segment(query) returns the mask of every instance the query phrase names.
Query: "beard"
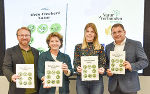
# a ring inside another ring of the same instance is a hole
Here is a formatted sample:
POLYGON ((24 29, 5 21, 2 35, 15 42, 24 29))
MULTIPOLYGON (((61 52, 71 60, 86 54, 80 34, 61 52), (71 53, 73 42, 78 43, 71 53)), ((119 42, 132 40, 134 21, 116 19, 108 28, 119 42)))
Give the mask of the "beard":
POLYGON ((26 40, 23 40, 18 43, 23 46, 28 46, 28 45, 30 41, 26 40))

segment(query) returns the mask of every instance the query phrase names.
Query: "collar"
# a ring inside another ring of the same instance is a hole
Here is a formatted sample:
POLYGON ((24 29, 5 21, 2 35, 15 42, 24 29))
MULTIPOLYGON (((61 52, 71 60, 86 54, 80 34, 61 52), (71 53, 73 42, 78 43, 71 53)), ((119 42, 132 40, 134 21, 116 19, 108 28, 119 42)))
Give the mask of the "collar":
MULTIPOLYGON (((28 49, 27 52, 32 50, 31 49, 31 48, 29 44, 29 51, 28 49)), ((26 50, 23 49, 19 46, 21 50, 26 51, 26 50)))
MULTIPOLYGON (((120 45, 124 45, 126 41, 126 37, 121 43, 120 45)), ((114 45, 117 45, 119 44, 115 44, 117 43, 114 41, 114 45)))

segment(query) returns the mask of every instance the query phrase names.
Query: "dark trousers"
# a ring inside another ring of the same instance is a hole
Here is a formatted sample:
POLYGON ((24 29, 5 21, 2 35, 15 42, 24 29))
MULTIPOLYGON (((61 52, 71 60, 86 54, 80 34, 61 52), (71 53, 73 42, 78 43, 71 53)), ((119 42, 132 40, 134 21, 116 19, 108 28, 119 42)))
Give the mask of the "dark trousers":
POLYGON ((39 94, 36 92, 34 93, 29 93, 32 94, 39 94))
POLYGON ((137 92, 133 92, 127 93, 122 92, 120 88, 118 83, 117 82, 117 87, 115 91, 111 92, 108 93, 113 94, 137 94, 137 92))

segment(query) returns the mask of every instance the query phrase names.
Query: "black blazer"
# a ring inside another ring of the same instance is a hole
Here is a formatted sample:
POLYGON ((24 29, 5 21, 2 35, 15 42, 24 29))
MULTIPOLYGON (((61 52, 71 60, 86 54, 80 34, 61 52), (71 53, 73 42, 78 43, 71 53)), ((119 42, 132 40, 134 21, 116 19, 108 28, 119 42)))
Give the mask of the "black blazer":
MULTIPOLYGON (((16 74, 16 64, 25 64, 25 62, 20 48, 19 45, 17 45, 11 48, 8 48, 5 53, 4 61, 3 65, 2 69, 3 67, 3 73, 6 77, 9 82, 10 82, 9 85, 9 89, 8 94, 23 94, 25 93, 25 89, 23 88, 16 88, 16 83, 12 82, 11 79, 12 75, 15 74, 16 74)), ((32 52, 34 56, 34 63, 36 67, 35 68, 35 78, 37 82, 37 86, 35 86, 35 87, 38 92, 39 88, 39 82, 40 82, 38 78, 37 77, 37 68, 39 53, 39 51, 32 47, 31 48, 32 52)))

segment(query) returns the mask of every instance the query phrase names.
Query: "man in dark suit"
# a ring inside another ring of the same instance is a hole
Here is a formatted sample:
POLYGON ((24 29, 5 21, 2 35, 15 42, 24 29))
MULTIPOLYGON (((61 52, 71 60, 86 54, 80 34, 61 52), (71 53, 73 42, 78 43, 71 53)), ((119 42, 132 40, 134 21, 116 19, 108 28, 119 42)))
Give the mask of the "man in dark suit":
POLYGON ((19 44, 11 48, 8 48, 5 53, 4 61, 3 66, 3 73, 6 77, 10 83, 9 85, 9 89, 8 94, 38 94, 39 81, 37 77, 37 66, 39 54, 38 50, 34 49, 36 48, 30 47, 29 43, 31 38, 31 33, 29 29, 25 27, 21 27, 23 28, 18 29, 16 34, 17 36, 17 38, 19 42, 19 44), (16 88, 16 79, 20 78, 18 77, 20 76, 16 75, 16 64, 34 64, 35 73, 34 78, 36 79, 34 79, 35 88, 16 88))
POLYGON ((114 40, 115 41, 111 43, 106 46, 106 50, 107 58, 108 62, 106 63, 109 63, 110 55, 110 51, 125 51, 126 54, 124 55, 126 56, 125 59, 124 64, 123 64, 125 68, 125 74, 113 74, 110 69, 107 69, 107 74, 109 77, 109 82, 108 89, 110 93, 111 94, 137 94, 137 90, 138 92, 140 89, 140 85, 139 81, 138 72, 136 71, 143 69, 148 66, 148 60, 143 48, 142 47, 141 43, 138 41, 133 40, 126 38, 126 32, 122 24, 114 24, 111 29, 111 34, 114 40))

